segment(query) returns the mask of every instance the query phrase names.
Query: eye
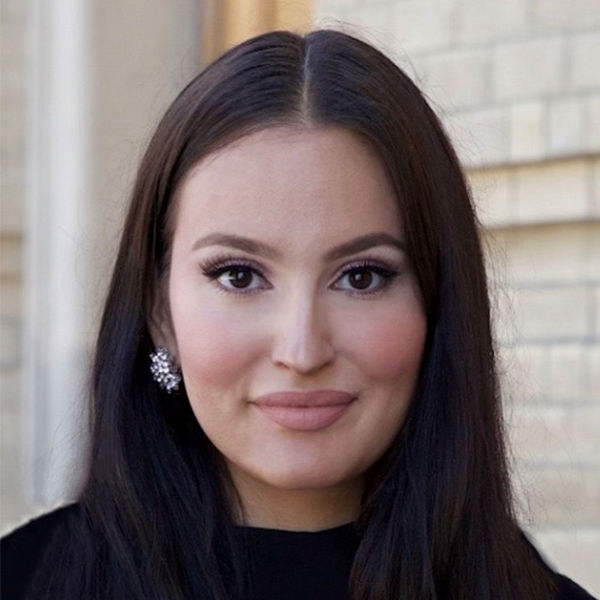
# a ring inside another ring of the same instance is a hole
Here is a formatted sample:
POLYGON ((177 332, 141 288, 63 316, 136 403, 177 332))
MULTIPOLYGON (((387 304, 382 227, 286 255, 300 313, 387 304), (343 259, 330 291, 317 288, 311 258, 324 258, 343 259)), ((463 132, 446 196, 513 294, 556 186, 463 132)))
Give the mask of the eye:
POLYGON ((381 291, 387 287, 395 277, 399 275, 399 271, 392 268, 386 268, 371 262, 363 262, 352 265, 344 271, 341 277, 337 280, 336 284, 342 281, 347 281, 348 286, 340 286, 344 291, 361 296, 367 296, 375 294, 381 291))
POLYGON ((251 268, 241 265, 237 266, 231 266, 221 272, 216 278, 220 283, 226 287, 234 288, 238 290, 253 289, 252 284, 256 274, 251 268))
MULTIPOLYGON (((201 266, 204 275, 217 285, 220 292, 238 295, 245 295, 271 288, 262 270, 252 262, 230 256, 214 257, 201 266)), ((336 281, 334 288, 356 296, 368 297, 383 291, 400 272, 398 268, 386 267, 371 261, 363 260, 348 267, 336 281), (347 285, 339 284, 347 280, 347 285)))
POLYGON ((260 281, 266 282, 264 275, 260 269, 249 261, 245 261, 226 257, 218 257, 202 265, 202 271, 205 276, 216 283, 222 291, 234 294, 248 294, 261 289, 270 289, 269 285, 260 285, 260 281))

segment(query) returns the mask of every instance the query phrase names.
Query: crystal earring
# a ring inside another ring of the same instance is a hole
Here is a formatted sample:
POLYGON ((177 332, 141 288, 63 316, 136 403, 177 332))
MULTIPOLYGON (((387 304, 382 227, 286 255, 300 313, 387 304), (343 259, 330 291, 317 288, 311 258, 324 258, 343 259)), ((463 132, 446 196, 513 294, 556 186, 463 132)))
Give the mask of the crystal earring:
POLYGON ((156 352, 150 353, 150 370, 154 380, 158 383, 159 387, 169 394, 179 389, 179 384, 182 378, 179 369, 175 366, 173 357, 166 347, 156 347, 156 352))

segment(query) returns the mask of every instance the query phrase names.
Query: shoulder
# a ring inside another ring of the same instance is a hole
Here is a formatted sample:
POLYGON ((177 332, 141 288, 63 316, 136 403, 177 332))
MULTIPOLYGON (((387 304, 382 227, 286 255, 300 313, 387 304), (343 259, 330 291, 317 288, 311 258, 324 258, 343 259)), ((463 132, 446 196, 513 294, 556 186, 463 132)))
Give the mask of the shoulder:
POLYGON ((556 600, 597 600, 569 578, 556 572, 549 564, 549 562, 534 545, 526 534, 522 532, 522 537, 528 546, 545 568, 553 574, 557 587, 557 591, 556 600))
POLYGON ((23 598, 27 586, 31 580, 41 560, 45 550, 54 535, 67 529, 70 523, 75 519, 79 512, 78 504, 70 504, 31 520, 4 537, 0 541, 1 591, 0 596, 6 600, 10 600, 23 598))
POLYGON ((558 593, 557 600, 596 600, 591 595, 578 585, 568 578, 562 575, 557 574, 558 593))

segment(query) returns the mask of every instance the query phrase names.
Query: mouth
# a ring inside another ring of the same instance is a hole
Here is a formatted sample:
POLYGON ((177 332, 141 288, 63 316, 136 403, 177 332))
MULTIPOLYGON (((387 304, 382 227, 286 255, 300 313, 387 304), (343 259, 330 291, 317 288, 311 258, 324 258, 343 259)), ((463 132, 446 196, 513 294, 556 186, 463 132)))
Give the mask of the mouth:
POLYGON ((340 419, 348 410, 351 405, 357 398, 351 394, 335 390, 316 390, 312 391, 301 391, 279 392, 258 397, 252 403, 268 418, 281 427, 296 431, 316 431, 326 428, 340 419))

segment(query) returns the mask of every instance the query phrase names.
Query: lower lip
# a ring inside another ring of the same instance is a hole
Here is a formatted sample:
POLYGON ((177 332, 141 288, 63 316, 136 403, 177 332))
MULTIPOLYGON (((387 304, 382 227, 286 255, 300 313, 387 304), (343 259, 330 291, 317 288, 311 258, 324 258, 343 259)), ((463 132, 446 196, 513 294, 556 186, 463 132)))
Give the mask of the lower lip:
POLYGON ((298 431, 317 431, 325 428, 337 421, 346 413, 349 408, 351 403, 341 405, 314 407, 301 407, 271 406, 257 405, 260 410, 269 418, 277 424, 288 429, 298 431))

